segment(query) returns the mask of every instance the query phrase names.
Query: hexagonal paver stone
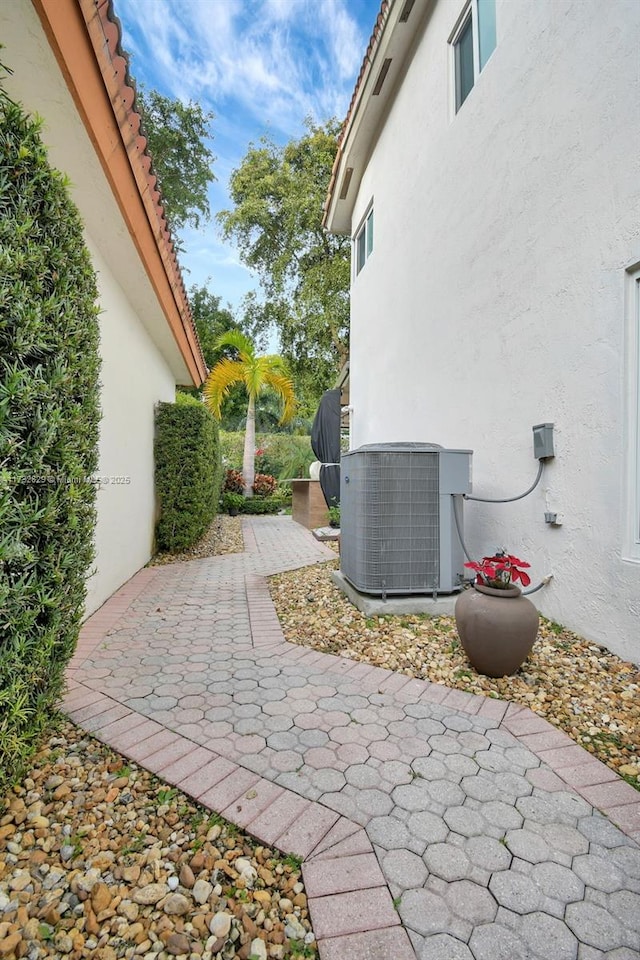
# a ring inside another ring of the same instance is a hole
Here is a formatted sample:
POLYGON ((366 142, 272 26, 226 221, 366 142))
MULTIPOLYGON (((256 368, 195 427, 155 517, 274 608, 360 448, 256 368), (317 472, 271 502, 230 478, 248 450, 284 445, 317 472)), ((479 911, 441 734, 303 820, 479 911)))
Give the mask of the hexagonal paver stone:
POLYGON ((464 806, 450 807, 444 814, 444 819, 451 830, 462 835, 467 837, 486 834, 486 824, 481 815, 471 808, 464 806))
MULTIPOLYGON (((629 845, 622 846, 612 851, 611 857, 620 868, 631 878, 640 879, 640 850, 634 843, 633 846, 629 845)), ((626 844, 629 844, 628 838, 625 839, 626 844)))
POLYGON ((353 764, 346 770, 345 775, 348 782, 352 785, 360 789, 378 788, 381 783, 381 778, 378 772, 374 767, 364 764, 353 764))
MULTIPOLYGON (((640 894, 627 890, 623 890, 612 894, 609 899, 610 909, 622 923, 636 931, 640 931, 640 894)), ((640 940, 638 945, 640 950, 640 940)))
POLYGON ((473 955, 466 944, 459 940, 447 934, 439 934, 427 938, 418 952, 419 960, 474 960, 473 955))
POLYGON ((482 805, 481 812, 483 817, 491 824, 505 831, 511 829, 519 829, 523 824, 523 819, 521 815, 512 805, 497 800, 487 802, 482 805))
POLYGON ((582 818, 579 822, 577 828, 588 840, 599 844, 608 848, 613 848, 618 847, 628 842, 623 833, 609 820, 595 810, 592 815, 582 818))
POLYGON ((505 845, 492 837, 475 836, 467 839, 464 845, 464 849, 469 859, 473 864, 490 872, 505 870, 509 868, 512 858, 511 854, 505 845))
POLYGON ((478 773, 478 766, 472 758, 462 754, 451 754, 446 757, 445 763, 447 768, 452 772, 460 776, 472 776, 478 773))
POLYGON ((573 862, 572 867, 574 871, 587 885, 608 893, 623 889, 625 884, 622 874, 609 859, 590 854, 576 857, 573 862))
POLYGON ((475 960, 528 960, 530 953, 523 944, 521 939, 505 927, 497 922, 477 927, 473 932, 469 941, 469 946, 472 951, 475 960))
POLYGON ((492 922, 496 916, 498 906, 494 898, 486 888, 466 879, 464 879, 450 884, 446 894, 446 901, 453 913, 475 925, 492 922))
POLYGON ((564 922, 545 913, 528 913, 522 920, 520 929, 525 940, 536 954, 544 960, 576 960, 578 949, 578 941, 566 926, 564 922))
POLYGON ((446 779, 439 779, 441 780, 427 781, 426 786, 429 793, 434 802, 443 806, 449 806, 462 805, 465 799, 465 795, 458 785, 446 779))
POLYGON ((511 769, 511 765, 504 755, 504 751, 500 747, 492 746, 490 749, 478 752, 474 758, 477 764, 485 770, 493 772, 506 772, 511 769))
POLYGON ((392 786, 396 786, 410 783, 414 778, 411 768, 408 764, 397 761, 383 761, 377 769, 378 774, 392 786))
POLYGON ((374 817, 385 816, 389 814, 393 808, 394 804, 390 796, 382 791, 375 789, 366 789, 360 791, 355 798, 357 808, 364 813, 374 817))
POLYGON ((438 895, 428 890, 423 889, 412 889, 403 894, 398 910, 401 919, 408 928, 426 936, 439 933, 447 933, 451 927, 452 918, 448 907, 443 899, 438 895))
POLYGON ((436 843, 444 841, 449 831, 447 826, 440 817, 427 811, 422 811, 411 815, 407 823, 409 830, 413 836, 428 843, 436 843))
MULTIPOLYGON (((428 741, 431 748, 443 754, 456 754, 462 752, 462 747, 458 738, 447 734, 436 734, 429 737, 428 741)), ((428 721, 417 721, 418 724, 423 724, 428 721)))
POLYGON ((267 743, 272 749, 279 750, 294 750, 299 748, 298 738, 292 731, 272 733, 267 739, 267 743))
POLYGON ((433 757, 419 757, 412 762, 411 766, 414 772, 421 777, 427 780, 432 780, 441 779, 445 777, 447 769, 444 762, 433 757))
POLYGON ((436 843, 429 846, 423 856, 424 862, 431 873, 449 882, 460 880, 468 876, 470 866, 469 861, 463 849, 446 843, 436 843))
POLYGON ((373 818, 368 824, 366 829, 371 842, 387 850, 407 848, 410 838, 410 833, 405 824, 401 821, 394 817, 387 816, 373 818))
POLYGON ((620 947, 627 946, 625 932, 618 919, 602 907, 592 902, 582 901, 577 903, 572 903, 567 906, 565 917, 565 922, 568 926, 582 942, 604 951, 613 950, 620 947))
POLYGON ((497 784, 491 779, 487 777, 474 775, 465 777, 461 781, 460 785, 463 791, 471 798, 481 802, 487 802, 497 800, 501 797, 501 792, 498 788, 497 784))
POLYGON ((556 863, 544 862, 534 866, 531 875, 532 879, 542 892, 546 896, 562 903, 568 903, 581 900, 584 895, 584 885, 571 869, 556 863))
POLYGON ((311 773, 310 778, 313 785, 323 793, 340 791, 344 787, 346 782, 344 774, 336 770, 328 768, 322 768, 311 773))
POLYGON ((428 872, 421 858, 407 850, 398 849, 387 853, 382 862, 382 870, 388 882, 395 884, 404 890, 411 888, 421 887, 427 879, 428 872))
POLYGON ((489 884, 489 888, 500 905, 507 909, 519 914, 524 914, 539 910, 543 907, 543 898, 540 890, 529 877, 511 870, 494 874, 489 884))
POLYGON ((546 861, 553 861, 552 852, 542 837, 539 836, 526 829, 510 831, 506 834, 505 841, 508 848, 513 855, 532 864, 540 863, 546 861))
POLYGON ((407 785, 403 785, 394 789, 392 795, 394 802, 399 806, 408 811, 419 811, 428 809, 432 804, 431 795, 427 787, 427 783, 419 779, 407 785))

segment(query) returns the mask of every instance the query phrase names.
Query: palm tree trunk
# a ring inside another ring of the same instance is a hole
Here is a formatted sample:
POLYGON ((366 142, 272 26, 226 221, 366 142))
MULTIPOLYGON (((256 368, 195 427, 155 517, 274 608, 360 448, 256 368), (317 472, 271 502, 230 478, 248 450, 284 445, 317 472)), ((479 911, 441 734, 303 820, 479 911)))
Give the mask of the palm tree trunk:
POLYGON ((243 476, 245 483, 244 497, 253 497, 253 487, 255 476, 255 395, 250 395, 247 414, 243 458, 243 476))

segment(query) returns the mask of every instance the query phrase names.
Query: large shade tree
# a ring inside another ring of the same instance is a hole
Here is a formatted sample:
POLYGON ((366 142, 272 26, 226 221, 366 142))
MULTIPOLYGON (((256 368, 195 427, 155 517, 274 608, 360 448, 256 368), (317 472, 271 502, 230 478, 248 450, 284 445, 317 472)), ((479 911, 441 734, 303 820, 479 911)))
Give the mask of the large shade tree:
POLYGON ((230 330, 219 337, 215 345, 217 349, 229 348, 235 353, 233 357, 226 356, 219 360, 211 371, 203 388, 203 396, 205 403, 217 419, 221 418, 223 404, 235 384, 243 384, 248 400, 243 457, 243 478, 245 482, 245 496, 252 497, 255 474, 255 424, 256 400, 261 393, 267 390, 273 391, 280 397, 282 404, 281 422, 287 422, 295 413, 295 399, 293 385, 289 376, 287 364, 281 357, 274 355, 257 355, 255 346, 251 339, 238 330, 230 330))
POLYGON ((256 145, 252 144, 243 160, 230 179, 230 192, 234 207, 217 215, 225 237, 236 242, 241 260, 259 277, 264 298, 263 309, 278 330, 282 354, 288 362, 294 377, 303 409, 308 413, 313 411, 322 392, 331 386, 348 353, 350 254, 350 238, 329 235, 322 227, 322 212, 337 146, 339 124, 332 119, 321 126, 308 121, 305 134, 282 147, 266 136, 256 145))
POLYGON ((200 104, 192 101, 187 103, 164 96, 155 90, 147 90, 138 85, 136 102, 143 119, 143 127, 148 143, 148 148, 159 183, 170 229, 180 232, 186 225, 198 229, 211 219, 211 214, 208 193, 209 185, 216 179, 212 167, 215 157, 208 145, 212 139, 211 126, 214 114, 204 111, 200 104))

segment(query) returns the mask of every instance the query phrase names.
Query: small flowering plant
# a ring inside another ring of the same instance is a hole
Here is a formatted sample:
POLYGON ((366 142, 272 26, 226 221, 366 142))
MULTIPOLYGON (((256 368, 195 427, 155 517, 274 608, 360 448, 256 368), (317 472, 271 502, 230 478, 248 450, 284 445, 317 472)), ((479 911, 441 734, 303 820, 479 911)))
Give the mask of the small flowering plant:
POLYGON ((497 589, 507 589, 519 581, 523 587, 528 586, 531 581, 529 576, 523 568, 529 568, 530 564, 502 550, 491 557, 485 557, 479 562, 475 561, 464 563, 465 567, 473 569, 476 573, 476 583, 497 589))

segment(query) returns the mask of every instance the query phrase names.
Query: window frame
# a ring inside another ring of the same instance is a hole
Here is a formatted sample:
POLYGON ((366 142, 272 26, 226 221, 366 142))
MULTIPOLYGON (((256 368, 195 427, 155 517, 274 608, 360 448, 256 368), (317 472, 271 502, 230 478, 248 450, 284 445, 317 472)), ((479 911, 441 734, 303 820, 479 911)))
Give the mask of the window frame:
POLYGON ((497 24, 495 44, 482 67, 480 61, 480 36, 478 6, 478 0, 467 0, 455 24, 448 41, 451 52, 451 71, 452 107, 453 117, 456 116, 471 94, 477 83, 481 73, 486 67, 497 47, 497 24), (459 59, 460 41, 469 24, 471 29, 473 61, 473 82, 464 99, 460 100, 460 74, 459 59))
POLYGON ((625 458, 626 462, 625 477, 626 490, 622 501, 624 506, 622 558, 640 564, 640 263, 627 269, 625 296, 625 362, 626 370, 625 385, 626 403, 625 458))
POLYGON ((369 204, 354 233, 352 239, 353 281, 361 273, 370 257, 373 255, 374 249, 375 227, 374 208, 373 199, 369 204), (360 254, 362 254, 362 261, 360 261, 360 254))

